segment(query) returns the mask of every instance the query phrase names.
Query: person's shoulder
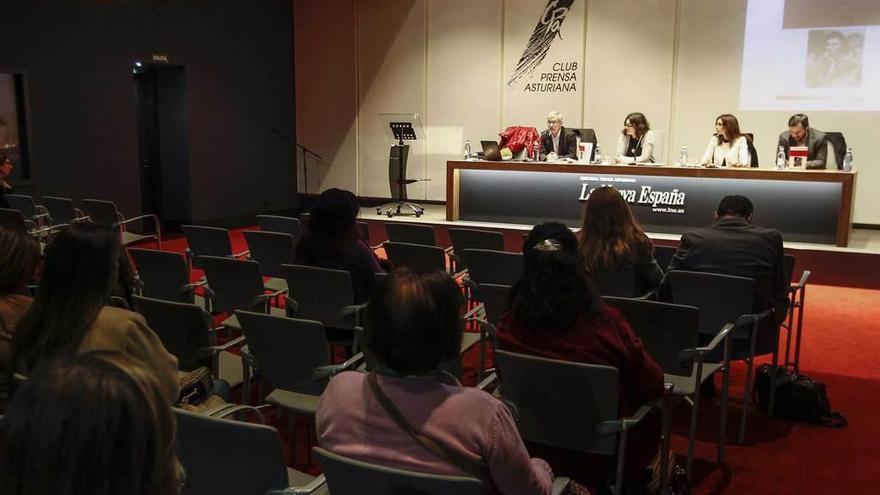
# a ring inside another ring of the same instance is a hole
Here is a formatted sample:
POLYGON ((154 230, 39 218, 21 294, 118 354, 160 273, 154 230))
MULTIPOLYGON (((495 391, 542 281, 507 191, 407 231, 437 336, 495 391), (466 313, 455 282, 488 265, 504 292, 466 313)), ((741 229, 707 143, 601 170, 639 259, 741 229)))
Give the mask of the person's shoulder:
POLYGON ((122 326, 122 324, 131 322, 140 325, 147 326, 146 320, 141 314, 125 309, 112 306, 104 306, 99 312, 96 318, 96 324, 118 326, 122 326))
POLYGON ((788 141, 790 137, 790 131, 787 130, 785 131, 780 132, 779 136, 779 140, 782 141, 788 141))
POLYGON ((810 128, 810 132, 813 133, 815 141, 816 140, 821 140, 826 138, 826 134, 825 132, 815 128, 811 127, 810 128))

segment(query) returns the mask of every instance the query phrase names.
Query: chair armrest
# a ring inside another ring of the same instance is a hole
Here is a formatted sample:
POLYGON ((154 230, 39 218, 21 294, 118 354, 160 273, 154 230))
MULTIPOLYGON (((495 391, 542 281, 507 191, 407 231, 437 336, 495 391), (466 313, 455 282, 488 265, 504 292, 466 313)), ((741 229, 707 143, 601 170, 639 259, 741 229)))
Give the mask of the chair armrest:
POLYGON ((811 270, 803 270, 801 278, 797 284, 791 284, 791 290, 794 291, 798 290, 803 289, 807 282, 811 274, 811 270))
POLYGON ((259 424, 266 424, 261 410, 257 407, 246 405, 227 404, 223 406, 220 406, 211 412, 205 413, 206 415, 220 419, 224 419, 233 415, 243 412, 252 412, 259 420, 259 424))
POLYGON ((680 361, 685 361, 696 358, 699 356, 703 356, 714 350, 723 342, 729 338, 729 335, 737 326, 731 323, 727 323, 715 336, 710 343, 703 347, 699 347, 692 349, 686 349, 680 352, 676 358, 680 361))
POLYGON ((267 495, 311 495, 326 484, 326 479, 324 474, 321 474, 305 485, 293 487, 289 487, 282 490, 271 490, 267 492, 267 495))
POLYGON ((342 311, 342 315, 345 316, 361 313, 360 312, 368 306, 368 302, 364 302, 359 304, 343 306, 342 311))
POLYGON ((478 315, 482 311, 484 311, 484 303, 478 303, 478 304, 461 316, 463 320, 468 321, 474 319, 479 319, 478 315))
POLYGON ((497 373, 493 372, 487 376, 479 383, 477 384, 475 388, 481 390, 485 391, 489 386, 498 381, 498 377, 497 373))
POLYGON ((566 477, 558 477, 553 480, 551 491, 551 495, 562 495, 565 491, 570 483, 570 479, 566 477))
POLYGON ((757 321, 774 313, 774 310, 771 308, 758 313, 741 315, 736 322, 737 327, 742 325, 753 324, 757 321))
POLYGON ((299 310, 299 304, 293 298, 288 295, 284 297, 285 303, 286 313, 289 315, 296 314, 299 310))
POLYGON ((641 406, 634 415, 614 420, 604 421, 597 424, 594 433, 598 436, 605 436, 619 433, 625 430, 628 430, 643 420, 646 415, 654 408, 662 405, 662 398, 660 400, 649 402, 641 406))
POLYGON ((233 253, 231 256, 231 257, 236 258, 240 258, 251 255, 249 250, 246 250, 239 253, 233 253))
POLYGON ((332 377, 341 372, 357 368, 365 359, 363 353, 359 352, 341 364, 322 366, 315 368, 312 373, 312 378, 314 381, 318 381, 332 377))
POLYGON ((203 358, 210 357, 216 354, 238 345, 246 341, 246 336, 240 336, 221 345, 209 346, 201 348, 197 351, 198 355, 203 358))

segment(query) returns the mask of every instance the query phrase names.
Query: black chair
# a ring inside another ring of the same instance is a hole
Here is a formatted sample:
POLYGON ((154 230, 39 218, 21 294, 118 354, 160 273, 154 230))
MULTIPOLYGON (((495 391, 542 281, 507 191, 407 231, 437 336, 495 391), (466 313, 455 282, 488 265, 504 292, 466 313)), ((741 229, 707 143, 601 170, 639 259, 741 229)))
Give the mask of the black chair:
POLYGON ((465 250, 470 249, 481 249, 499 251, 504 251, 504 235, 500 232, 472 229, 450 228, 448 231, 451 239, 453 251, 456 255, 459 265, 459 269, 469 268, 468 262, 466 256, 465 250))
POLYGON ((160 250, 162 240, 160 223, 158 217, 153 214, 146 214, 126 219, 124 215, 119 211, 114 202, 94 199, 84 199, 81 203, 83 211, 92 222, 120 229, 120 241, 123 246, 155 239, 160 250), (128 226, 134 222, 142 222, 148 220, 152 227, 151 233, 139 233, 128 226))
POLYGON ((76 208, 72 199, 52 196, 44 196, 41 200, 41 204, 45 207, 52 225, 67 224, 86 219, 86 217, 80 209, 76 208))
POLYGON ((469 261, 469 279, 479 285, 488 283, 489 284, 512 286, 519 278, 523 269, 523 257, 521 253, 506 252, 502 250, 472 249, 465 249, 463 254, 469 261))
POLYGON ((204 256, 211 256, 237 258, 248 255, 248 251, 233 254, 229 233, 226 229, 211 227, 191 225, 183 225, 182 228, 189 247, 185 251, 190 268, 202 268, 199 257, 204 256))
POLYGON ((48 213, 42 205, 37 205, 31 196, 16 194, 7 194, 5 197, 11 209, 20 211, 26 220, 30 220, 34 222, 37 227, 44 227, 48 222, 48 213))
POLYGON ((754 137, 753 133, 743 133, 747 140, 747 147, 750 157, 750 167, 753 168, 759 167, 759 160, 757 151, 754 145, 754 137))
POLYGON ((580 142, 588 142, 593 144, 592 149, 591 155, 588 161, 592 162, 595 158, 597 139, 597 137, 594 129, 590 128, 576 128, 572 129, 579 138, 580 142))
POLYGON ((273 215, 256 215, 256 220, 261 231, 282 233, 291 235, 294 239, 298 239, 301 232, 301 221, 297 218, 273 215))
POLYGON ((206 282, 189 283, 189 273, 184 256, 178 253, 151 249, 129 248, 128 252, 134 262, 137 272, 137 284, 140 294, 145 297, 185 303, 196 304, 201 307, 205 307, 204 298, 195 295, 195 288, 202 286, 206 282))
POLYGON ((389 241, 400 243, 417 244, 429 246, 437 246, 436 238, 434 228, 429 225, 425 225, 396 222, 386 222, 384 225, 389 241))
POLYGON ((497 327, 500 321, 500 318, 507 306, 507 302, 511 286, 506 285, 488 284, 480 284, 478 293, 479 299, 482 302, 485 313, 486 319, 491 325, 497 327))
POLYGON ((447 270, 446 253, 442 248, 426 244, 418 244, 399 242, 392 242, 390 241, 383 244, 391 264, 394 268, 405 266, 434 268, 443 270, 447 270))
POLYGON ((609 272, 597 273, 591 273, 590 277, 601 295, 605 296, 628 297, 635 297, 641 294, 636 294, 635 277, 633 265, 629 264, 617 270, 609 272))
POLYGON ((841 132, 825 132, 826 140, 830 143, 837 166, 839 170, 843 170, 843 164, 844 158, 847 148, 847 144, 845 138, 841 132))
POLYGON ((22 233, 28 233, 35 227, 32 222, 27 221, 21 211, 13 209, 0 208, 0 226, 8 230, 16 231, 22 233))
POLYGON ((352 346, 355 352, 357 347, 353 332, 355 328, 361 326, 360 317, 362 310, 366 307, 366 303, 356 304, 350 272, 310 266, 285 264, 280 268, 289 290, 286 302, 287 316, 321 322, 328 331, 330 340, 334 345, 352 346))
POLYGON ((672 259, 674 254, 677 250, 677 247, 673 246, 664 246, 654 245, 654 257, 658 264, 662 270, 666 271, 672 259))
POLYGON ((176 439, 176 451, 186 476, 180 495, 241 495, 298 494, 327 494, 324 476, 314 477, 286 467, 281 442, 277 431, 269 426, 217 418, 175 409, 177 430, 176 439))
POLYGON ((796 260, 794 255, 786 254, 784 258, 784 263, 786 278, 790 283, 789 292, 789 305, 787 314, 781 325, 781 329, 786 330, 786 341, 783 365, 792 367, 795 374, 799 372, 800 355, 806 285, 811 275, 811 270, 803 270, 796 283, 793 279, 793 274, 796 260), (790 361, 792 342, 793 337, 795 340, 793 361, 790 361))
POLYGON ((227 313, 232 314, 222 322, 222 326, 240 330, 240 325, 233 312, 238 309, 247 310, 258 310, 268 314, 284 316, 284 310, 270 305, 271 301, 276 299, 284 291, 279 291, 267 293, 263 281, 260 265, 255 261, 213 256, 200 256, 200 261, 204 270, 207 283, 205 290, 209 311, 227 313))
POLYGON ((295 237, 289 234, 267 231, 244 230, 243 234, 248 246, 251 259, 259 262, 263 276, 271 277, 264 285, 273 290, 285 290, 287 286, 283 279, 285 275, 281 265, 292 263, 295 249, 295 237))

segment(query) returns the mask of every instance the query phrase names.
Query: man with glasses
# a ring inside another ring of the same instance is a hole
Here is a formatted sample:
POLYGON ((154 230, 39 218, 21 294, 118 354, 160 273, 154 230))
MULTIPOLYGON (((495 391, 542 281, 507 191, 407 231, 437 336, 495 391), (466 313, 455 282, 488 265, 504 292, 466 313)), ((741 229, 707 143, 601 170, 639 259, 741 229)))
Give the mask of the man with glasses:
POLYGON ((563 127, 563 117, 561 113, 557 111, 550 111, 547 116, 547 129, 541 135, 541 144, 540 161, 554 161, 565 158, 577 159, 577 138, 574 132, 563 127))

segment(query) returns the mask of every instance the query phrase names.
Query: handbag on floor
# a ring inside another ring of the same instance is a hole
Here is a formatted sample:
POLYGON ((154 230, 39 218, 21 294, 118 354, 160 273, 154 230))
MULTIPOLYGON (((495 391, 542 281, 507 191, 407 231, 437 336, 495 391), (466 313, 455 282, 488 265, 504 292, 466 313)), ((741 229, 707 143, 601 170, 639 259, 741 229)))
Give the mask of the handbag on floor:
POLYGON ((847 419, 839 412, 832 410, 830 402, 827 396, 826 385, 806 375, 793 373, 785 367, 775 367, 765 364, 757 368, 753 392, 754 402, 767 409, 769 405, 770 391, 771 386, 775 387, 775 393, 774 416, 832 427, 842 427, 847 425, 847 419))

